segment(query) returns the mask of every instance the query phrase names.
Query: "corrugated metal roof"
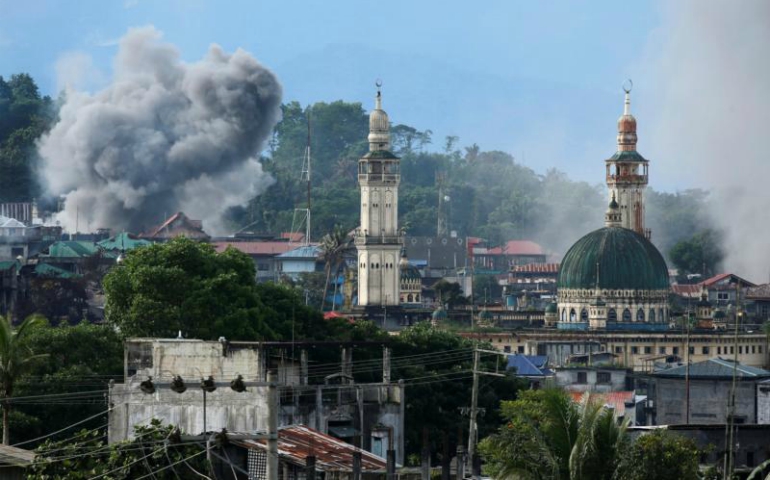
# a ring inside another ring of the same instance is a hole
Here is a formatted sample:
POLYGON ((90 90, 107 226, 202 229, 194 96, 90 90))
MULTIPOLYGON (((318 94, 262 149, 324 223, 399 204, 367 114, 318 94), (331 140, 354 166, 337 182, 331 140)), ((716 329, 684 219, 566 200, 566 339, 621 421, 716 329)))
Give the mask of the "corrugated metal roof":
MULTIPOLYGON (((362 449, 358 449, 354 446, 341 440, 303 425, 294 425, 279 428, 278 439, 278 448, 279 458, 299 466, 305 466, 307 457, 312 455, 316 456, 316 469, 326 472, 352 472, 353 454, 357 450, 361 452, 361 467, 363 472, 372 471, 383 471, 386 467, 386 460, 362 449)), ((232 440, 232 443, 251 449, 267 450, 267 441, 263 439, 251 439, 249 440, 232 440)))
MULTIPOLYGON (((770 377, 770 371, 758 368, 740 364, 735 364, 730 360, 719 358, 712 358, 705 361, 694 363, 689 366, 689 374, 690 378, 732 378, 734 369, 738 378, 745 379, 770 377)), ((669 377, 684 378, 686 373, 686 365, 658 371, 652 374, 658 377, 669 377)))
POLYGON ((521 265, 514 266, 512 270, 515 273, 558 273, 560 264, 558 263, 534 263, 533 264, 521 265))
POLYGON ((217 252, 221 253, 229 247, 234 248, 248 255, 260 255, 275 256, 289 251, 296 248, 296 244, 292 244, 285 241, 266 241, 262 242, 211 242, 217 252))
POLYGON ((49 247, 49 257, 66 258, 78 258, 87 257, 93 255, 99 251, 98 247, 94 242, 86 241, 60 241, 53 244, 49 247))
POLYGON ((553 374, 549 369, 545 368, 548 356, 534 356, 514 354, 508 356, 508 369, 515 368, 516 372, 516 375, 529 377, 536 376, 549 376, 553 374))
POLYGON ((289 258, 310 259, 317 259, 320 255, 320 247, 317 245, 309 245, 295 248, 294 249, 278 255, 279 258, 285 259, 289 258))
POLYGON ((127 251, 138 247, 150 245, 153 243, 148 240, 140 238, 125 232, 123 232, 115 236, 98 242, 98 245, 106 250, 116 250, 127 251))

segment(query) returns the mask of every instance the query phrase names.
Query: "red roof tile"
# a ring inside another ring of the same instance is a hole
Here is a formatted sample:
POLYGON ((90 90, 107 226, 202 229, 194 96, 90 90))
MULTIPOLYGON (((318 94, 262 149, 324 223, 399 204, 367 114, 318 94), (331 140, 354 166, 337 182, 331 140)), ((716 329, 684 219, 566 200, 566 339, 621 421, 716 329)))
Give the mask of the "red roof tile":
POLYGON ((500 247, 491 248, 487 250, 486 254, 525 255, 543 255, 544 251, 540 245, 534 242, 526 240, 513 240, 507 242, 504 246, 500 247))
POLYGON ((613 408, 617 416, 625 416, 625 403, 628 401, 633 401, 635 397, 635 391, 622 391, 620 392, 594 393, 582 392, 569 392, 574 402, 581 402, 585 394, 590 395, 590 400, 609 406, 613 408))

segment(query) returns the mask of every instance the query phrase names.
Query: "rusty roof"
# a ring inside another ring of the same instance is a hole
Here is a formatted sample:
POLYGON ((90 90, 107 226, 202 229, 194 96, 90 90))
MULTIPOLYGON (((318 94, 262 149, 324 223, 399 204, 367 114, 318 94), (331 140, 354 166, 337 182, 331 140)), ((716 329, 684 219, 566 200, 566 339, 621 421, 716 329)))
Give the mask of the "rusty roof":
POLYGON ((545 253, 540 245, 532 241, 524 240, 512 240, 507 242, 502 246, 490 248, 484 253, 488 255, 544 255, 545 253))
POLYGON ((620 417, 625 415, 625 406, 626 402, 630 402, 635 400, 635 391, 621 391, 617 392, 607 392, 603 393, 587 392, 570 392, 573 402, 581 402, 586 394, 588 395, 589 401, 594 401, 614 409, 616 415, 620 417))
POLYGON ((227 247, 232 247, 248 255, 258 255, 275 256, 291 250, 298 246, 286 241, 263 241, 255 242, 243 241, 233 242, 221 241, 219 242, 211 242, 217 252, 221 253, 227 249, 227 247))
MULTIPOLYGON (((305 466, 307 457, 312 455, 316 456, 316 469, 327 472, 352 472, 353 454, 357 450, 361 452, 361 467, 363 472, 383 471, 386 467, 386 460, 367 451, 356 447, 339 439, 320 432, 304 425, 292 425, 279 428, 278 439, 278 448, 279 458, 299 466, 305 466)), ((267 450, 267 439, 250 439, 248 440, 233 440, 232 443, 251 449, 267 450)))

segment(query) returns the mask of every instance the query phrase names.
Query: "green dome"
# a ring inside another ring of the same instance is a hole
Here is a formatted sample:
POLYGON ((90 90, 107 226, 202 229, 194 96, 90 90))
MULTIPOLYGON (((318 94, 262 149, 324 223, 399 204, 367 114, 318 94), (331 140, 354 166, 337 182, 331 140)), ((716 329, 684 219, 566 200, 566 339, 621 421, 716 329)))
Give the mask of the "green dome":
POLYGON ((551 302, 546 306, 545 313, 558 313, 558 310, 556 302, 551 302))
POLYGON ((447 313, 442 307, 438 307, 432 314, 432 317, 434 320, 445 319, 448 317, 447 313))
POLYGON ((592 232, 579 239, 567 252, 561 264, 557 284, 557 289, 592 289, 596 288, 618 290, 628 289, 635 290, 667 290, 669 286, 668 268, 662 256, 653 244, 643 236, 631 230, 620 227, 605 227, 592 232))

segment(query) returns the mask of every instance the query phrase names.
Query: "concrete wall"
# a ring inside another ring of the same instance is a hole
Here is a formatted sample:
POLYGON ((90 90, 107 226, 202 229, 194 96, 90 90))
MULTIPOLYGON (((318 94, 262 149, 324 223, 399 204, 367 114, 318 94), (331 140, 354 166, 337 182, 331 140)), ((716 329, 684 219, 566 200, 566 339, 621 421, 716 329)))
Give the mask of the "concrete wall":
MULTIPOLYGON (((134 437, 134 426, 147 425, 154 418, 162 420, 164 424, 172 424, 178 426, 184 433, 196 435, 203 432, 203 392, 199 387, 197 382, 188 383, 188 390, 180 394, 171 390, 168 383, 156 383, 156 393, 147 395, 139 389, 139 380, 133 379, 129 383, 113 385, 110 391, 110 405, 115 407, 109 414, 109 442, 115 442, 134 437)), ((215 391, 206 394, 206 431, 217 431, 225 428, 231 432, 250 432, 267 429, 267 387, 249 387, 246 392, 239 393, 230 389, 228 385, 220 385, 215 391)))
POLYGON ((626 390, 626 370, 593 368, 570 368, 557 371, 555 377, 556 384, 560 387, 565 388, 571 391, 582 392, 614 392, 626 390), (597 383, 597 375, 600 372, 610 374, 610 379, 609 383, 597 383), (583 383, 578 383, 578 377, 581 372, 586 374, 586 381, 583 383))
MULTIPOLYGON (((727 423, 727 407, 731 384, 729 379, 712 380, 692 379, 690 383, 690 423, 703 424, 710 424, 727 423)), ((686 423, 686 385, 684 379, 678 379, 656 378, 655 383, 655 394, 656 424, 661 425, 686 423)), ((743 423, 756 423, 755 394, 756 382, 737 382, 735 416, 744 419, 743 423)))
POLYGON ((757 423, 762 424, 770 424, 770 381, 766 381, 757 385, 757 423))

